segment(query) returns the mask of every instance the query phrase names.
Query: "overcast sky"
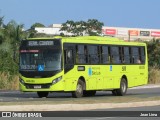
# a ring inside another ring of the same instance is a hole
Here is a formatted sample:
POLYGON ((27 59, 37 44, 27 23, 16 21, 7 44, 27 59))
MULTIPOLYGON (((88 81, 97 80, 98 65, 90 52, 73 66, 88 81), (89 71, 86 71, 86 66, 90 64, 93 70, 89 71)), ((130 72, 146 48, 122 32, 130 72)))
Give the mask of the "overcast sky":
POLYGON ((82 20, 86 21, 89 19, 97 19, 102 22, 103 22, 105 26, 123 27, 144 28, 155 28, 160 29, 160 0, 0 0, 0 16, 4 16, 4 22, 7 23, 11 20, 15 20, 17 23, 24 24, 26 29, 27 28, 31 28, 29 27, 36 22, 39 22, 47 26, 51 24, 58 24, 66 22, 68 20, 72 20, 77 21, 82 20))

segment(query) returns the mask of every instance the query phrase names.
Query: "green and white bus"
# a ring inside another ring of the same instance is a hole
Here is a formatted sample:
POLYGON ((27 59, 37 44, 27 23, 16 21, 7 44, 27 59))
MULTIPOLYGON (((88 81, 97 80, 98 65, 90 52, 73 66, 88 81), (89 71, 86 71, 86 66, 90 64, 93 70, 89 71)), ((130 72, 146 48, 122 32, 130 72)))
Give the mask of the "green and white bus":
POLYGON ((39 97, 47 97, 49 92, 71 92, 73 97, 78 98, 84 96, 91 96, 95 95, 96 91, 112 91, 113 95, 122 96, 126 94, 128 88, 147 84, 148 80, 148 67, 147 48, 145 43, 135 42, 125 42, 116 38, 108 37, 86 36, 82 37, 69 37, 42 38, 34 38, 21 41, 20 52, 20 62, 19 66, 20 78, 20 87, 21 91, 26 92, 37 92, 39 97))

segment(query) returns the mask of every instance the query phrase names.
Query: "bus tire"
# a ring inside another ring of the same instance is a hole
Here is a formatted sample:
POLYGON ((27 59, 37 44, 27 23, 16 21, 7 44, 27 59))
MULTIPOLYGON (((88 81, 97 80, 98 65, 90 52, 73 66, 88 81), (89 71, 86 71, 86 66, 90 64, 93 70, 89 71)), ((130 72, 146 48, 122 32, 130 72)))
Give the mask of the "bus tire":
POLYGON ((124 96, 126 94, 127 90, 127 82, 125 78, 123 78, 121 79, 120 88, 116 90, 118 96, 124 96))
POLYGON ((96 92, 95 90, 91 91, 84 91, 83 93, 85 97, 91 96, 95 96, 96 92))
POLYGON ((49 93, 49 92, 37 92, 37 95, 40 97, 38 98, 47 97, 49 93))
POLYGON ((72 93, 72 97, 77 98, 83 97, 84 83, 82 80, 78 80, 77 87, 76 86, 76 91, 73 91, 72 93))

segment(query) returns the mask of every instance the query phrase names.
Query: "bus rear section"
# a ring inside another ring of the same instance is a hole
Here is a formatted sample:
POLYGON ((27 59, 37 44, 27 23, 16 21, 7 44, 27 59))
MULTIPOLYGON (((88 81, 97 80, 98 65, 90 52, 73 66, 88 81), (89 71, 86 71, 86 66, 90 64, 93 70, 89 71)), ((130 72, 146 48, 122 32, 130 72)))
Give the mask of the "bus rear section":
POLYGON ((147 49, 145 44, 143 43, 136 43, 114 42, 110 42, 106 44, 98 43, 100 44, 94 43, 95 42, 84 44, 86 43, 66 43, 68 42, 64 43, 64 73, 66 84, 65 88, 66 87, 65 91, 73 91, 72 94, 74 97, 91 96, 95 95, 96 91, 101 91, 103 90, 112 91, 112 94, 115 95, 122 96, 126 94, 128 88, 131 88, 137 86, 144 85, 148 83, 148 66, 147 49))

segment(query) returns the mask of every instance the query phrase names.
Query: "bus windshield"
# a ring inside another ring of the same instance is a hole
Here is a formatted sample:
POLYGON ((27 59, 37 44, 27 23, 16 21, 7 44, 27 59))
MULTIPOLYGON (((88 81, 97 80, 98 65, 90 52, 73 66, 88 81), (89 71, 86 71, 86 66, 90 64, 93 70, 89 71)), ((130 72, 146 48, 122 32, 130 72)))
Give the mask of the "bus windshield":
POLYGON ((53 49, 49 48, 51 49, 40 49, 24 50, 20 50, 20 71, 54 71, 61 70, 62 67, 61 62, 62 64, 61 59, 61 50, 57 48, 58 49, 53 49))

